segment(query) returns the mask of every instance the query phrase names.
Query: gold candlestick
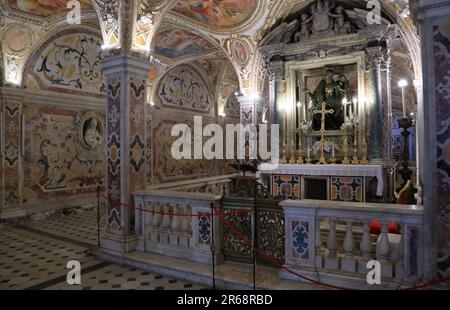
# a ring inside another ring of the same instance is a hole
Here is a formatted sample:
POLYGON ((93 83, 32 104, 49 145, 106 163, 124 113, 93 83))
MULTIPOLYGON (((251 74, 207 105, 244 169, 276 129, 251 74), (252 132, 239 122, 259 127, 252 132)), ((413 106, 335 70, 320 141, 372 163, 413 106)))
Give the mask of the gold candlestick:
POLYGON ((362 165, 366 165, 368 164, 367 153, 367 143, 364 137, 363 142, 363 156, 360 162, 362 165))
POLYGON ((282 158, 281 162, 282 164, 286 164, 288 163, 287 158, 287 147, 286 142, 284 142, 283 147, 282 158))
POLYGON ((345 128, 344 129, 344 140, 343 145, 344 157, 342 163, 342 164, 346 165, 350 164, 350 161, 348 157, 348 153, 349 149, 348 142, 347 129, 344 123, 345 128))
POLYGON ((361 162, 358 160, 357 153, 358 151, 357 146, 357 126, 355 122, 354 127, 354 134, 353 151, 353 157, 351 163, 351 164, 356 165, 357 165, 361 162))
POLYGON ((298 158, 296 162, 298 164, 303 164, 304 162, 302 151, 302 142, 301 131, 299 134, 299 139, 298 154, 298 158))
POLYGON ((324 154, 325 139, 324 139, 322 135, 322 139, 320 143, 321 143, 321 155, 319 160, 319 164, 326 164, 326 162, 324 154))
POLYGON ((291 141, 291 154, 289 162, 290 164, 294 164, 296 163, 295 156, 295 147, 293 139, 291 141))
POLYGON ((308 155, 306 161, 307 164, 311 164, 312 162, 312 160, 310 156, 310 149, 308 146, 308 155))

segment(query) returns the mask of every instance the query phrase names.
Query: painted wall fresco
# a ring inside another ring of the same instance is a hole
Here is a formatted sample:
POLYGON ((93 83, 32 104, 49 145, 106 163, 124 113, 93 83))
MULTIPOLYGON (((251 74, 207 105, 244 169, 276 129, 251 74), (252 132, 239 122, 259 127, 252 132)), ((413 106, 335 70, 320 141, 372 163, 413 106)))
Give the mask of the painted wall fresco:
POLYGON ((238 78, 231 64, 227 64, 224 70, 224 74, 221 81, 219 85, 218 94, 219 100, 218 104, 220 108, 219 107, 219 112, 221 108, 226 115, 225 116, 239 119, 240 115, 240 107, 236 97, 234 94, 239 91, 239 85, 238 78))
POLYGON ((205 113, 209 113, 213 107, 213 102, 207 84, 196 70, 189 66, 185 65, 181 65, 176 67, 167 73, 161 80, 158 89, 158 96, 160 101, 163 106, 182 109, 186 109, 205 113))
POLYGON ((69 110, 55 107, 48 107, 29 104, 24 106, 24 114, 26 118, 24 168, 24 203, 31 203, 61 199, 84 193, 94 193, 98 185, 104 184, 105 180, 104 169, 104 116, 101 112, 69 110))
POLYGON ((438 271, 441 276, 450 274, 450 173, 450 71, 450 23, 443 25, 434 27, 434 48, 435 64, 436 86, 435 92, 436 100, 436 117, 437 163, 437 186, 436 193, 438 208, 437 230, 438 242, 438 271))
POLYGON ((190 55, 202 54, 209 51, 214 50, 214 46, 208 41, 202 37, 186 30, 174 28, 162 31, 157 34, 155 40, 155 50, 156 54, 172 59, 190 55))
POLYGON ((66 31, 51 38, 38 50, 28 64, 26 70, 27 74, 25 85, 37 85, 40 89, 84 95, 93 95, 102 96, 105 92, 105 85, 103 73, 101 66, 102 55, 101 46, 101 38, 96 34, 88 32, 82 32, 74 33, 70 31, 66 31))
MULTIPOLYGON (((185 159, 179 160, 174 159, 171 155, 171 147, 174 141, 178 139, 177 137, 172 137, 171 134, 172 127, 176 124, 180 123, 180 121, 170 120, 160 120, 155 125, 153 132, 153 149, 158 151, 154 153, 154 169, 154 180, 155 184, 161 183, 165 183, 196 178, 218 175, 217 165, 218 161, 212 160, 189 160, 185 159)), ((186 123, 193 129, 193 122, 189 121, 184 121, 181 123, 186 123)))
MULTIPOLYGON (((42 16, 49 16, 59 12, 67 10, 67 4, 69 0, 8 0, 12 8, 26 12, 42 16)), ((82 8, 93 8, 92 5, 91 0, 78 0, 82 4, 82 8)))
POLYGON ((255 11, 257 4, 256 0, 232 0, 210 1, 186 0, 180 0, 173 10, 197 22, 207 25, 222 27, 228 27, 238 25, 247 20, 255 11))

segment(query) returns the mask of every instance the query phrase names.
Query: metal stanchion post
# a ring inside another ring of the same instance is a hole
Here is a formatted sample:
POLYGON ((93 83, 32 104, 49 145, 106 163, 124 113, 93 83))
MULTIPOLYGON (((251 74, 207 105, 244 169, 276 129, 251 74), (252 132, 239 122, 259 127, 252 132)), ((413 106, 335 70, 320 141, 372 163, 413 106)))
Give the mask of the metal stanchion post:
POLYGON ((97 237, 98 241, 97 244, 99 248, 100 246, 100 189, 101 191, 100 187, 97 187, 97 237))
POLYGON ((215 248, 214 229, 214 205, 215 204, 211 203, 211 244, 210 249, 211 247, 212 263, 212 289, 214 290, 216 289, 215 278, 215 248))

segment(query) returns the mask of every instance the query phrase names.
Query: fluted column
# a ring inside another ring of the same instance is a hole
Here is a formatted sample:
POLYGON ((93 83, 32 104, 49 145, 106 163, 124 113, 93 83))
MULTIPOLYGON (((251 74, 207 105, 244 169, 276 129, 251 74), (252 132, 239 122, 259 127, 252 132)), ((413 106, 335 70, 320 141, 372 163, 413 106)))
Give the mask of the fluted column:
POLYGON ((283 147, 283 142, 286 140, 285 131, 286 126, 285 121, 285 117, 283 107, 284 101, 286 97, 286 78, 284 64, 282 61, 275 61, 270 64, 269 70, 270 96, 270 106, 271 124, 279 124, 280 132, 280 151, 283 147))

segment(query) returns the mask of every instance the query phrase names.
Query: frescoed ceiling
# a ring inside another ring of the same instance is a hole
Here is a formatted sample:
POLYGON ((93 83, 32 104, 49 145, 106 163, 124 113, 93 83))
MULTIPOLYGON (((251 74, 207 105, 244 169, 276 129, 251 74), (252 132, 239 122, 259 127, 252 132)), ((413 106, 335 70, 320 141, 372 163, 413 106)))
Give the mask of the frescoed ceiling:
POLYGON ((240 25, 251 17, 255 11, 257 6, 257 0, 205 0, 201 1, 195 0, 180 0, 173 9, 174 12, 179 14, 205 26, 220 27, 232 27, 240 25))
MULTIPOLYGON (((13 9, 33 14, 40 16, 47 17, 60 12, 67 10, 67 4, 69 0, 8 0, 9 4, 13 9)), ((79 0, 82 5, 82 8, 92 8, 91 0, 79 0)))
POLYGON ((170 27, 163 25, 160 32, 157 33, 155 40, 155 45, 154 49, 156 54, 172 60, 183 57, 205 54, 206 53, 211 52, 216 49, 210 42, 201 36, 193 33, 187 30, 181 29, 174 27, 170 27))

